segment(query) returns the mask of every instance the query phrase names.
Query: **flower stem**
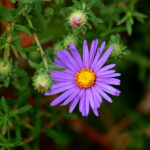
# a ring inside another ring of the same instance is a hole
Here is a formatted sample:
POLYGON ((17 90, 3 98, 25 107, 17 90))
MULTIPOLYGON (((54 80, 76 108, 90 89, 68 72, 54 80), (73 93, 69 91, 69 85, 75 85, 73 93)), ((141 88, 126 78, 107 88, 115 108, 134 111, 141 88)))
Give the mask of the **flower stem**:
MULTIPOLYGON (((48 68, 48 64, 45 56, 43 56, 44 54, 44 52, 41 45, 37 35, 36 33, 33 33, 34 38, 38 47, 39 47, 40 53, 42 57, 44 65, 46 68, 47 70, 48 68)), ((34 28, 32 23, 28 15, 29 14, 26 14, 26 18, 30 27, 33 28, 34 28)))

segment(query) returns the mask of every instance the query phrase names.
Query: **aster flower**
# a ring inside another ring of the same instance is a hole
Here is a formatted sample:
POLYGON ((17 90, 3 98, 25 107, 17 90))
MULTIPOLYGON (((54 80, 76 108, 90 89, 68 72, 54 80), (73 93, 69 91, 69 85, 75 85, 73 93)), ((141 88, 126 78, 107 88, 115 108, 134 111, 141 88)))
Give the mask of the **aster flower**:
POLYGON ((56 84, 52 85, 51 92, 46 92, 45 95, 51 95, 60 93, 64 92, 53 101, 50 105, 55 106, 61 103, 61 106, 64 106, 70 103, 69 111, 71 114, 79 102, 79 110, 83 116, 88 116, 91 107, 95 115, 98 116, 98 109, 102 102, 102 98, 103 98, 112 104, 112 99, 107 95, 110 94, 116 96, 120 96, 120 91, 110 85, 120 85, 120 80, 113 77, 120 76, 120 73, 116 73, 112 68, 115 67, 115 64, 112 64, 104 66, 104 65, 107 60, 113 49, 113 45, 109 48, 103 53, 105 45, 104 41, 101 46, 97 49, 98 40, 93 40, 89 51, 86 39, 83 44, 83 61, 76 47, 71 43, 69 44, 72 55, 65 49, 57 53, 58 59, 54 59, 54 64, 59 67, 65 68, 65 71, 58 71, 52 70, 51 75, 56 84))

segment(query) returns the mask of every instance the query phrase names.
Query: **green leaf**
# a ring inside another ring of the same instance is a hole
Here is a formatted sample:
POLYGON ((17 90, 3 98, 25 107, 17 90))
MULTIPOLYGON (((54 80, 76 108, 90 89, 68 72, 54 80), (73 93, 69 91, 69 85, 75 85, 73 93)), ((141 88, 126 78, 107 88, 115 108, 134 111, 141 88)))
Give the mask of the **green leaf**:
POLYGON ((124 21, 125 23, 128 18, 129 17, 127 13, 124 17, 117 22, 117 25, 120 25, 124 23, 124 21))
POLYGON ((37 50, 37 46, 29 46, 31 47, 24 48, 24 52, 27 53, 37 50))
POLYGON ((50 36, 48 37, 47 37, 41 40, 40 43, 43 44, 44 44, 50 41, 51 39, 52 41, 52 37, 50 36))
POLYGON ((35 21, 36 22, 38 20, 37 24, 38 23, 37 25, 41 27, 39 28, 45 28, 47 23, 46 22, 46 21, 42 14, 40 13, 42 12, 37 11, 39 10, 33 9, 32 12, 32 14, 35 18, 34 22, 35 21))
POLYGON ((64 68, 57 67, 53 65, 48 65, 49 69, 53 69, 55 70, 62 71, 66 69, 64 68))
POLYGON ((24 113, 28 111, 32 108, 31 105, 27 105, 23 107, 18 110, 20 115, 21 112, 22 113, 24 113))
POLYGON ((144 14, 140 13, 136 11, 135 11, 132 13, 135 18, 142 23, 143 23, 145 18, 146 18, 148 17, 144 14))
POLYGON ((10 117, 14 117, 15 116, 19 113, 18 109, 16 109, 12 111, 11 112, 9 115, 10 117))
POLYGON ((4 7, 0 6, 0 19, 2 17, 4 20, 8 22, 9 21, 13 21, 14 19, 14 18, 9 10, 4 7))
POLYGON ((58 139, 59 135, 59 133, 53 129, 49 128, 48 127, 45 131, 45 133, 55 141, 58 139))
POLYGON ((96 4, 97 0, 92 0, 88 2, 88 6, 91 8, 92 7, 96 4))
POLYGON ((32 36, 31 32, 30 31, 28 28, 22 25, 15 24, 14 27, 17 31, 26 33, 27 34, 30 36, 32 36))
POLYGON ((7 121, 6 119, 3 123, 2 130, 2 135, 5 135, 7 130, 7 121))
POLYGON ((132 23, 130 19, 128 19, 126 23, 126 28, 129 35, 133 34, 132 33, 132 23))
POLYGON ((17 127, 15 128, 16 140, 18 144, 20 142, 22 138, 21 135, 21 131, 19 127, 17 127))
POLYGON ((2 135, 0 133, 0 141, 4 143, 8 142, 7 141, 6 138, 2 135))
POLYGON ((9 109, 5 99, 4 98, 3 96, 1 99, 1 107, 6 114, 9 112, 9 109))
POLYGON ((0 42, 2 43, 6 41, 6 39, 4 38, 0 38, 0 42))
POLYGON ((128 6, 130 8, 131 8, 136 4, 138 0, 131 0, 131 1, 128 6))
POLYGON ((29 65, 33 68, 38 69, 39 68, 39 64, 36 63, 30 60, 28 60, 29 65))
POLYGON ((31 105, 27 105, 25 106, 21 107, 23 108, 13 110, 10 114, 9 116, 12 117, 16 116, 16 115, 24 113, 28 111, 32 108, 31 105))

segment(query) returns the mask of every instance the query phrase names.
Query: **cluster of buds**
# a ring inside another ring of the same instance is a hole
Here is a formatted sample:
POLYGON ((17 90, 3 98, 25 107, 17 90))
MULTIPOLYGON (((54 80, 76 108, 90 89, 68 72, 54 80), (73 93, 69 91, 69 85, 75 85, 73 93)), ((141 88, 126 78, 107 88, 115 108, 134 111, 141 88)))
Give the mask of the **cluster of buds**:
POLYGON ((36 72, 33 78, 33 85, 36 90, 41 93, 43 93, 49 90, 51 85, 51 79, 49 73, 47 72, 37 71, 39 72, 36 72))
POLYGON ((69 23, 71 27, 76 28, 81 27, 86 23, 87 19, 86 14, 84 12, 80 11, 76 11, 72 13, 69 18, 69 23))

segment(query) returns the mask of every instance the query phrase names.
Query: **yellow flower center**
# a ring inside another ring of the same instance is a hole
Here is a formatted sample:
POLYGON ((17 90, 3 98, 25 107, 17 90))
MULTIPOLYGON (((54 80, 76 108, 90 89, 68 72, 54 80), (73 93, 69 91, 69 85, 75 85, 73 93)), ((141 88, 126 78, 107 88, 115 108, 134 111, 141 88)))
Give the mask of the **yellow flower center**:
POLYGON ((95 73, 90 69, 86 69, 84 68, 80 70, 75 76, 75 81, 78 86, 82 88, 88 88, 92 86, 95 82, 95 73))

